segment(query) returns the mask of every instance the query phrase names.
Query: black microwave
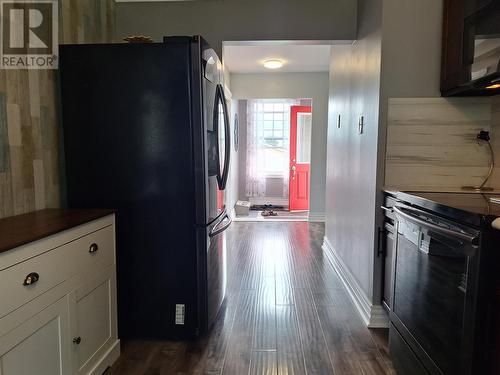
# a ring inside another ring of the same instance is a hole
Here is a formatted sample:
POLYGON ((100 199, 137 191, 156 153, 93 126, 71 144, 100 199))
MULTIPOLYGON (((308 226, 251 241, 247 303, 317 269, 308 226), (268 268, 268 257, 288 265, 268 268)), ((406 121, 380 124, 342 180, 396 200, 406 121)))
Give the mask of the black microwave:
POLYGON ((500 94, 500 0, 445 0, 443 31, 443 43, 441 89, 443 96, 470 95, 493 95, 500 94))
POLYGON ((494 91, 500 89, 500 1, 493 1, 465 19, 464 24, 464 62, 470 73, 470 84, 474 87, 481 88, 494 91))

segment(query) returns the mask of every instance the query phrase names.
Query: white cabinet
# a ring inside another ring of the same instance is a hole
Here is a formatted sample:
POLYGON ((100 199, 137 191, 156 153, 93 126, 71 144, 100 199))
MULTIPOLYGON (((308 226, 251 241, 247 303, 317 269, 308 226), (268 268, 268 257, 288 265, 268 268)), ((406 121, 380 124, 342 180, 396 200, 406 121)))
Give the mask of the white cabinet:
POLYGON ((117 332, 116 269, 115 262, 114 216, 109 215, 47 237, 0 254, 0 331, 0 375, 82 375, 87 374, 100 375, 119 357, 120 347, 117 332), (36 275, 34 280, 30 275, 36 275))
POLYGON ((107 353, 112 350, 117 336, 116 307, 115 291, 116 287, 116 276, 113 266, 97 277, 82 286, 71 294, 71 320, 74 348, 74 366, 76 374, 101 373, 112 363, 100 363, 97 359, 106 357, 107 353))
POLYGON ((69 312, 68 297, 65 296, 0 338, 0 375, 62 375, 71 373, 71 348, 69 330, 69 312))

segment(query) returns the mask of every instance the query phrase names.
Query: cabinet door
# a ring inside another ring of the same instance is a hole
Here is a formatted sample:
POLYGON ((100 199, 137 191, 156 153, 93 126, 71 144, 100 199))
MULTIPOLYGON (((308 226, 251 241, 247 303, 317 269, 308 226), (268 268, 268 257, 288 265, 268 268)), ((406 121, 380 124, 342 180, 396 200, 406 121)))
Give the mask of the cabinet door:
POLYGON ((71 325, 73 334, 74 350, 74 364, 75 368, 74 373, 79 374, 84 374, 93 373, 96 366, 100 365, 102 360, 117 340, 116 315, 116 277, 114 268, 112 266, 100 275, 79 288, 71 294, 71 325))
POLYGON ((384 273, 383 296, 383 301, 386 308, 390 310, 392 307, 392 291, 393 269, 394 250, 395 244, 395 231, 394 226, 387 223, 385 225, 385 229, 384 244, 383 242, 385 256, 384 263, 384 273))
POLYGON ((68 297, 66 296, 45 309, 0 338, 0 375, 66 375, 71 374, 71 346, 69 330, 69 308, 68 297))
POLYGON ((463 60, 464 34, 464 20, 467 15, 468 0, 444 0, 443 21, 442 51, 441 72, 441 91, 444 96, 451 90, 470 80, 470 72, 463 60))

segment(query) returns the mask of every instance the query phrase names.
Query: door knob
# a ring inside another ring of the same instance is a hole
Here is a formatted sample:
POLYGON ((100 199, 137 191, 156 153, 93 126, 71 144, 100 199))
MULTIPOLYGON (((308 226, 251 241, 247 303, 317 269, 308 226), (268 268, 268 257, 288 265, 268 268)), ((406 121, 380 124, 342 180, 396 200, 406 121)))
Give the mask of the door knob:
POLYGON ((293 173, 292 175, 292 179, 295 179, 296 173, 296 167, 294 164, 291 168, 291 169, 293 173))
POLYGON ((82 341, 81 337, 77 337, 73 339, 73 343, 77 345, 79 345, 81 342, 82 341))

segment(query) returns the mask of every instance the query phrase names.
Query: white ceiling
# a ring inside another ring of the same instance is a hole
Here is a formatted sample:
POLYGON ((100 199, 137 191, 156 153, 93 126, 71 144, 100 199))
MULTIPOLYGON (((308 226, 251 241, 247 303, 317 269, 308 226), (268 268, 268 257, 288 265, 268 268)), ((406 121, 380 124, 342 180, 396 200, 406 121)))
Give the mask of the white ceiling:
POLYGON ((242 45, 224 45, 223 54, 223 60, 226 67, 231 73, 296 72, 325 72, 329 70, 330 52, 330 45, 268 44, 242 45), (278 59, 283 61, 285 65, 281 68, 272 70, 263 67, 263 62, 269 59, 278 59))

